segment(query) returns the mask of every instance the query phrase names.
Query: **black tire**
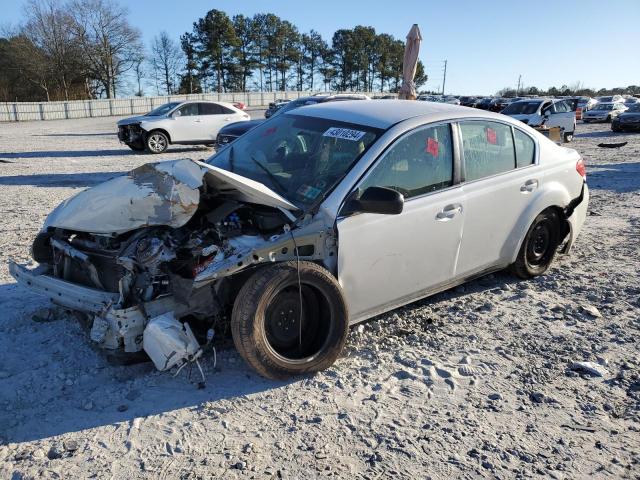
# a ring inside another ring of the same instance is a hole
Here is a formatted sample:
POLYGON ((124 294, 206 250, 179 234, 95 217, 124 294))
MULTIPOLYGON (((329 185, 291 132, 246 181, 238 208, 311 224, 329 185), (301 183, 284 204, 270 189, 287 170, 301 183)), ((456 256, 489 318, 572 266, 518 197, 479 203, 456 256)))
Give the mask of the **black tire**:
POLYGON ((136 151, 144 151, 145 149, 145 145, 141 142, 137 143, 127 143, 127 145, 131 150, 136 151))
POLYGON ((612 128, 611 126, 612 131, 617 133, 622 132, 622 129, 618 126, 616 124, 612 124, 612 128))
POLYGON ((569 143, 573 140, 574 132, 567 132, 565 133, 564 134, 564 141, 565 143, 569 143))
POLYGON ((348 333, 348 316, 346 304, 340 287, 335 278, 325 269, 311 262, 301 261, 299 274, 302 287, 302 316, 300 316, 300 291, 298 287, 297 263, 293 261, 264 267, 255 272, 243 286, 235 300, 231 320, 231 330, 235 346, 245 361, 264 377, 275 379, 281 379, 305 373, 316 372, 331 366, 342 352, 348 333))
POLYGON ((606 123, 610 123, 612 122, 612 118, 611 115, 608 115, 606 119, 606 123))
POLYGON ((553 260, 557 249, 562 239, 560 233, 561 227, 559 214, 554 210, 550 209, 542 212, 535 219, 526 234, 515 262, 512 264, 511 269, 514 274, 523 279, 528 279, 542 274, 547 271, 553 260))
POLYGON ((150 131, 146 136, 145 143, 146 150, 153 154, 158 154, 162 153, 166 151, 169 145, 169 139, 167 135, 163 132, 158 130, 150 131))

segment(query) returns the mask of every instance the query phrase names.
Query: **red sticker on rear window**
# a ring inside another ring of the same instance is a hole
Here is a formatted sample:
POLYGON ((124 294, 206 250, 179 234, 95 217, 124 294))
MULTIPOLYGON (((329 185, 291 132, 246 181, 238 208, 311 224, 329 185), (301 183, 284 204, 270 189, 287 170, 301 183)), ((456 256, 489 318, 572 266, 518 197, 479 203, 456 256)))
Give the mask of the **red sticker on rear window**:
POLYGON ((277 131, 277 127, 273 127, 266 129, 263 135, 264 136, 268 136, 273 134, 277 131))
POLYGON ((438 156, 439 152, 439 145, 438 141, 430 137, 427 139, 425 151, 435 157, 438 156))
POLYGON ((486 133, 487 143, 495 145, 497 142, 497 135, 496 131, 490 128, 486 128, 486 133))

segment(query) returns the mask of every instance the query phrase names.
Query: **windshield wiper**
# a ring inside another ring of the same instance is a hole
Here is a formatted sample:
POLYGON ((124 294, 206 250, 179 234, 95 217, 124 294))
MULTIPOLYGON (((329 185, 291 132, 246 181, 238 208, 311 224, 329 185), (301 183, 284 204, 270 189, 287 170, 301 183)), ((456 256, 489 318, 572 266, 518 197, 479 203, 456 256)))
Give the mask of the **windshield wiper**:
POLYGON ((267 169, 263 164, 258 161, 252 156, 250 156, 250 159, 259 167, 264 171, 276 186, 277 186, 281 193, 287 191, 274 174, 267 169))

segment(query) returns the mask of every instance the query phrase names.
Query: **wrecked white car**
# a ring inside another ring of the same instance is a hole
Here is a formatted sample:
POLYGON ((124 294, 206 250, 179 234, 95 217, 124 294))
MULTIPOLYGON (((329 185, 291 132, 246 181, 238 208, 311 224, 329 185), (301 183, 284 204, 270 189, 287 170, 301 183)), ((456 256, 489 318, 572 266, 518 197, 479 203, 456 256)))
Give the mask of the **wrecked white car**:
POLYGON ((275 117, 253 129, 205 162, 181 160, 146 165, 71 197, 52 212, 33 244, 33 257, 40 265, 32 270, 12 263, 9 269, 18 282, 64 306, 91 315, 91 339, 106 349, 149 353, 158 367, 177 365, 161 336, 173 331, 173 342, 184 344, 184 357, 197 357, 198 332, 229 326, 236 346, 243 358, 262 375, 279 378, 326 368, 341 354, 349 325, 507 266, 524 279, 547 271, 559 247, 568 252, 585 219, 588 197, 583 160, 574 150, 560 147, 520 122, 498 114, 434 103, 401 101, 365 102, 353 101, 304 107, 275 117))

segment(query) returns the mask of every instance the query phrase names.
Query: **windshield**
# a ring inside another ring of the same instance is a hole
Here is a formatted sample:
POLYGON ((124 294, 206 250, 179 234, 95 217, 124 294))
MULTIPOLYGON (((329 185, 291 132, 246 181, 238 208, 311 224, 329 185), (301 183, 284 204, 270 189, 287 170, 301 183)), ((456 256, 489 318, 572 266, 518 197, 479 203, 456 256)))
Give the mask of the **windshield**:
POLYGON ((600 102, 611 102, 613 101, 613 97, 612 96, 609 96, 605 97, 599 97, 598 100, 600 102))
POLYGON ((170 111, 181 103, 182 102, 172 102, 163 105, 153 110, 146 114, 148 116, 160 116, 165 115, 170 111))
POLYGON ((540 101, 523 101, 521 102, 515 102, 508 105, 502 112, 504 114, 532 114, 536 113, 541 103, 540 101))
POLYGON ((640 112, 640 104, 638 103, 637 103, 630 106, 629 107, 627 111, 627 112, 631 112, 635 113, 640 112))
POLYGON ((254 128, 212 157, 206 162, 212 165, 238 174, 263 184, 304 210, 319 203, 346 174, 361 156, 376 140, 383 130, 326 119, 288 114, 275 116, 254 128))
POLYGON ((596 104, 596 106, 592 108, 594 109, 593 110, 607 111, 612 110, 613 106, 614 105, 610 103, 608 104, 596 104))

